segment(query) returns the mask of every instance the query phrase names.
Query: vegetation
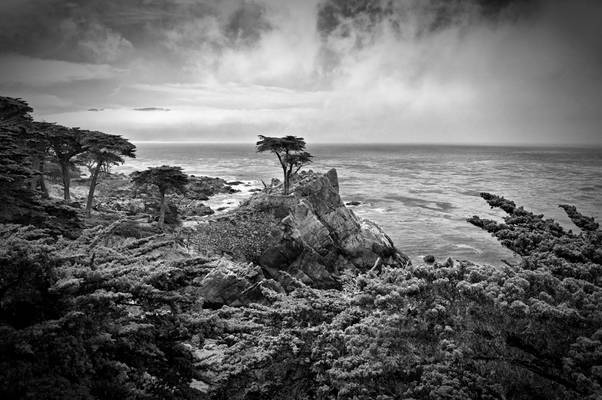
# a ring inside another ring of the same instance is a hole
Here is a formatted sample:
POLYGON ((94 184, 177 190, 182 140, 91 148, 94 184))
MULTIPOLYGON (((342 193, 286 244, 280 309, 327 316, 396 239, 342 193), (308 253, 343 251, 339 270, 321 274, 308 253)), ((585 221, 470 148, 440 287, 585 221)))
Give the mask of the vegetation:
POLYGON ((8 399, 32 398, 67 399, 189 399, 195 391, 188 385, 194 374, 191 353, 181 342, 191 337, 189 329, 197 323, 171 311, 194 300, 162 286, 160 266, 156 264, 149 270, 147 261, 152 252, 165 252, 174 245, 169 240, 145 248, 144 242, 130 242, 116 249, 101 247, 97 239, 104 237, 114 226, 103 229, 99 227, 86 232, 75 241, 53 240, 44 231, 14 226, 4 226, 0 235, 3 244, 0 248, 0 397, 8 399))
POLYGON ((86 131, 81 140, 81 145, 85 155, 85 159, 92 164, 92 174, 90 178, 90 183, 89 192, 86 205, 86 216, 90 216, 91 210, 93 204, 94 194, 98 179, 99 174, 103 168, 106 168, 112 165, 120 164, 124 162, 124 157, 135 157, 135 146, 127 140, 117 135, 110 135, 105 133, 94 131, 86 131))
MULTIPOLYGON (((240 214, 240 220, 224 218, 208 226, 207 237, 179 232, 158 234, 151 225, 113 218, 107 225, 82 230, 75 209, 43 198, 43 184, 34 181, 46 157, 57 157, 50 139, 58 141, 55 125, 36 124, 30 119, 31 108, 21 99, 0 98, 0 340, 0 398, 91 399, 254 399, 258 398, 309 399, 595 399, 602 397, 602 232, 598 223, 570 205, 560 205, 578 229, 575 233, 502 197, 486 193, 481 195, 490 205, 506 212, 503 223, 474 216, 468 222, 489 232, 522 258, 518 265, 489 266, 451 260, 394 268, 382 263, 362 274, 342 273, 340 290, 322 290, 309 287, 282 270, 254 265, 287 212, 273 206, 262 215, 240 214), (199 240, 234 256, 198 255, 199 240), (237 223, 250 237, 238 237, 237 223), (223 236, 219 244, 208 241, 223 236)), ((134 153, 133 145, 117 136, 79 130, 64 135, 77 132, 79 142, 97 171, 134 153)), ((179 167, 161 166, 133 174, 135 185, 155 187, 161 200, 161 227, 169 193, 184 190, 188 180, 179 167)), ((306 143, 288 146, 278 138, 262 137, 261 150, 274 152, 293 176, 306 143)), ((288 137, 287 143, 303 141, 299 138, 288 137)))
POLYGON ((287 136, 279 138, 275 137, 267 137, 259 134, 260 139, 256 144, 258 152, 270 152, 275 154, 283 171, 283 194, 287 195, 289 191, 291 177, 295 174, 305 165, 311 162, 313 156, 305 150, 306 144, 303 138, 292 136, 287 136))
POLYGON ((23 100, 4 97, 0 97, 0 138, 3 142, 5 164, 0 171, 7 185, 7 195, 12 190, 19 190, 19 196, 10 196, 13 201, 5 203, 9 206, 36 195, 49 198, 44 178, 48 161, 54 161, 60 166, 63 186, 63 198, 66 203, 70 202, 70 185, 72 172, 78 162, 87 166, 91 172, 89 193, 86 208, 86 216, 90 215, 94 194, 100 171, 109 169, 111 165, 123 163, 125 157, 135 157, 135 146, 120 136, 94 131, 85 131, 78 128, 69 128, 52 123, 33 121, 30 114, 33 110, 23 100), (25 189, 24 185, 30 185, 29 191, 25 189))
POLYGON ((136 172, 132 174, 132 181, 139 186, 150 185, 158 187, 160 202, 160 208, 158 224, 159 228, 163 229, 167 204, 166 193, 173 192, 185 193, 188 182, 188 177, 182 171, 181 167, 163 165, 159 167, 152 167, 140 172, 136 172))
POLYGON ((23 100, 4 97, 0 97, 0 182, 1 186, 0 195, 0 205, 4 219, 13 211, 9 209, 17 209, 21 205, 32 201, 33 194, 28 184, 34 172, 31 168, 31 163, 27 146, 27 128, 31 122, 30 114, 33 110, 23 100))
MULTIPOLYGON (((137 229, 129 222, 116 221, 109 227, 88 229, 76 240, 54 239, 43 231, 6 224, 2 232, 0 288, 0 395, 5 397, 84 398, 183 398, 241 399, 264 398, 370 399, 379 398, 452 399, 594 399, 602 394, 601 246, 602 234, 596 222, 569 206, 563 207, 582 232, 573 233, 502 198, 483 193, 489 203, 509 213, 503 224, 474 217, 469 221, 489 231, 522 256, 521 264, 496 267, 453 261, 396 268, 384 266, 355 277, 347 277, 342 291, 311 289, 283 273, 288 293, 267 285, 244 289, 230 273, 214 274, 223 260, 188 255, 187 242, 178 236, 128 233, 128 240, 109 241, 110 236, 137 229), (250 302, 233 308, 205 302, 205 296, 222 287, 250 302)), ((237 267, 247 279, 257 279, 257 267, 241 264, 237 267)), ((143 181, 152 182, 149 168, 143 181)))
MULTIPOLYGON (((47 160, 43 165, 44 173, 44 179, 52 183, 63 183, 63 172, 61 166, 57 163, 51 160, 47 160)), ((77 178, 81 178, 81 169, 77 166, 73 166, 69 171, 69 176, 70 180, 77 178)))
POLYGON ((42 156, 41 151, 45 145, 45 138, 32 128, 31 109, 24 100, 5 97, 0 97, 0 224, 9 222, 33 225, 48 228, 52 234, 59 234, 71 237, 77 235, 81 227, 80 222, 74 209, 57 204, 53 201, 44 199, 44 185, 38 184, 41 172, 34 168, 36 159, 41 165, 42 156))
POLYGON ((46 173, 45 166, 48 160, 50 145, 46 133, 46 123, 33 122, 30 131, 31 138, 28 144, 28 146, 31 152, 32 168, 36 172, 31 180, 31 190, 35 191, 39 190, 43 198, 49 198, 49 196, 45 181, 45 175, 46 173))
POLYGON ((70 202, 70 192, 71 170, 75 167, 74 158, 84 152, 81 142, 83 132, 77 128, 69 128, 55 124, 41 123, 37 123, 36 128, 43 132, 49 144, 50 151, 53 159, 61 166, 62 178, 65 202, 70 202))
POLYGON ((77 162, 85 162, 92 170, 89 193, 86 208, 86 216, 90 214, 99 172, 124 161, 123 157, 134 157, 135 146, 120 136, 65 127, 51 123, 33 121, 30 114, 33 110, 23 100, 0 96, 0 140, 2 144, 0 170, 0 180, 2 186, 0 218, 2 222, 30 223, 39 226, 54 227, 55 232, 71 236, 75 234, 80 224, 75 210, 57 205, 50 199, 44 177, 48 173, 51 177, 54 173, 53 166, 60 165, 63 188, 63 197, 65 204, 70 202, 70 186, 71 178, 77 162), (65 225, 64 220, 70 221, 65 225))
POLYGON ((600 369, 602 365, 601 263, 600 254, 602 233, 592 220, 565 206, 573 220, 583 231, 578 234, 567 232, 553 221, 527 212, 504 199, 484 194, 491 205, 502 208, 509 213, 503 225, 473 217, 472 222, 493 232, 503 243, 524 256, 520 265, 497 267, 454 261, 396 269, 384 267, 381 272, 371 271, 347 283, 344 295, 319 290, 297 289, 289 295, 274 294, 271 307, 229 308, 219 313, 215 325, 228 327, 226 332, 216 332, 205 339, 228 344, 220 354, 220 364, 203 364, 221 378, 213 397, 234 399, 263 398, 381 399, 404 398, 427 399, 596 399, 602 394, 600 369))

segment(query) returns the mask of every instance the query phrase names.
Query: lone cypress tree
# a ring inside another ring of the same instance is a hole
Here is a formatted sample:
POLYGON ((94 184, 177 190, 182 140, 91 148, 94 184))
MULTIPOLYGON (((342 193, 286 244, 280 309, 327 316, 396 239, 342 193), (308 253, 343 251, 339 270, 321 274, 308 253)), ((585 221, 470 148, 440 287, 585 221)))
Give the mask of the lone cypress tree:
POLYGON ((162 230, 164 225, 165 215, 167 204, 166 194, 171 191, 181 193, 185 193, 185 186, 189 180, 187 176, 182 171, 181 167, 164 165, 159 167, 151 167, 144 171, 137 171, 132 174, 132 180, 137 186, 150 185, 154 185, 159 189, 160 199, 160 211, 158 225, 162 230))
POLYGON ((290 178, 300 170, 305 165, 311 162, 312 155, 305 150, 306 144, 304 138, 294 136, 276 137, 267 137, 259 134, 260 139, 256 144, 257 148, 257 152, 264 152, 268 151, 274 153, 277 157, 283 171, 283 194, 287 196, 290 186, 290 178))

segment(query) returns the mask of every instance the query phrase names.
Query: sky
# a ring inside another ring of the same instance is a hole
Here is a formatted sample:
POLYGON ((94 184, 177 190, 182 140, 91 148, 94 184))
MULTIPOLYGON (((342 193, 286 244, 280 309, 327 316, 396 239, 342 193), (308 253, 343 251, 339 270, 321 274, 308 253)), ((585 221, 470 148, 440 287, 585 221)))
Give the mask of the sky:
POLYGON ((34 109, 34 119, 127 136, 134 141, 253 142, 259 134, 270 136, 297 135, 313 142, 586 145, 602 146, 602 0, 100 0, 1 0, 0 5, 0 95, 24 98, 34 109))

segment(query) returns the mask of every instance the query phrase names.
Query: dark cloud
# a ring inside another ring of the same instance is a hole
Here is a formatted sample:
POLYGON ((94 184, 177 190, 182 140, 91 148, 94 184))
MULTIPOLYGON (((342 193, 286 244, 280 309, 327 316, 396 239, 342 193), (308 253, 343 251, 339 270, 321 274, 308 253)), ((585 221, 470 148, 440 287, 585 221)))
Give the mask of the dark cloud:
POLYGON ((601 1, 573 0, 87 0, 0 0, 0 93, 27 98, 44 119, 102 130, 126 131, 139 138, 147 134, 160 139, 167 128, 178 131, 178 139, 205 135, 212 139, 253 136, 257 127, 296 131, 317 140, 457 142, 554 143, 602 143, 602 35, 598 34, 602 11, 601 1), (170 113, 137 112, 162 110, 147 104, 172 106, 170 113), (104 112, 87 112, 102 104, 104 112))
POLYGON ((181 62, 187 50, 199 50, 207 43, 217 49, 232 45, 253 45, 270 26, 264 16, 264 8, 258 4, 241 0, 170 1, 156 0, 105 0, 101 2, 94 0, 3 0, 0 6, 0 53, 13 53, 36 57, 87 63, 124 63, 137 57, 160 54, 168 55, 176 62, 181 62))
POLYGON ((514 18, 529 15, 538 7, 539 7, 542 0, 473 0, 478 5, 480 13, 485 17, 490 19, 505 18, 514 18))
MULTIPOLYGON (((393 13, 393 5, 392 1, 365 0, 354 1, 336 0, 325 0, 319 7, 317 24, 318 30, 324 37, 331 34, 344 23, 350 20, 358 22, 362 20, 363 28, 368 29, 372 28, 393 13)), ((341 34, 347 34, 345 29, 341 34)), ((352 23, 352 25, 360 25, 352 23)))
POLYGON ((265 7, 256 3, 243 3, 241 7, 234 12, 230 17, 225 29, 227 37, 234 43, 251 44, 256 43, 264 32, 271 29, 271 25, 265 17, 265 7))
POLYGON ((321 67, 326 71, 336 69, 339 64, 339 53, 344 56, 351 51, 374 45, 386 30, 392 32, 401 40, 419 40, 446 30, 478 28, 484 24, 494 24, 514 22, 522 18, 533 16, 538 8, 539 0, 408 0, 404 1, 382 0, 323 0, 318 7, 317 27, 323 41, 321 67), (341 42, 347 42, 342 47, 341 42))
POLYGON ((348 25, 340 33, 344 35, 349 27, 371 30, 383 22, 389 23, 394 29, 403 30, 403 26, 411 19, 418 17, 421 26, 415 32, 424 34, 460 24, 467 24, 480 22, 483 18, 492 21, 500 19, 512 19, 531 14, 541 0, 414 0, 404 1, 382 0, 325 0, 319 5, 317 26, 319 31, 324 37, 333 33, 342 26, 348 25))
POLYGON ((43 1, 25 0, 17 2, 10 0, 0 6, 0 53, 13 53, 36 57, 69 61, 98 63, 113 62, 125 57, 128 51, 132 49, 132 44, 117 31, 102 22, 101 15, 95 10, 89 9, 89 5, 84 2, 70 2, 54 0, 43 1))

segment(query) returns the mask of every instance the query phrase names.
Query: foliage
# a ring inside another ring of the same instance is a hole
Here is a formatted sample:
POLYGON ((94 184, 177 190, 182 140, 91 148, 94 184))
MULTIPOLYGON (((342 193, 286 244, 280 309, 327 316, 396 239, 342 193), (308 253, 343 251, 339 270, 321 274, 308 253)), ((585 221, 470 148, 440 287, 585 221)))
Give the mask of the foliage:
MULTIPOLYGON (((84 231, 76 240, 55 239, 43 230, 4 224, 0 229, 0 398, 182 398, 244 399, 267 398, 292 399, 592 399, 602 397, 602 232, 594 219, 581 215, 574 206, 561 205, 580 231, 568 231, 554 221, 529 212, 500 196, 481 194, 488 203, 507 212, 504 223, 473 217, 468 221, 492 233, 502 244, 522 256, 519 265, 493 266, 454 261, 396 268, 384 265, 357 276, 342 275, 343 290, 311 289, 279 270, 283 292, 260 286, 251 288, 262 292, 262 303, 215 309, 202 296, 204 278, 215 268, 214 259, 194 254, 205 238, 201 229, 190 250, 180 236, 149 231, 138 233, 136 225, 124 220, 84 231)), ((239 214, 239 220, 226 217, 208 225, 207 237, 223 237, 222 243, 208 243, 250 262, 265 248, 271 230, 282 217, 274 207, 256 215, 239 214), (247 232, 249 237, 235 237, 235 232, 247 232)), ((137 184, 151 183, 164 193, 176 186, 181 190, 186 184, 179 179, 159 187, 150 169, 132 176, 137 184)), ((238 269, 256 277, 258 267, 240 261, 238 269)))
POLYGON ((83 151, 83 158, 88 165, 90 165, 93 170, 90 180, 90 187, 86 207, 86 215, 90 216, 96 186, 99 173, 103 168, 107 168, 112 165, 120 164, 124 162, 124 157, 135 157, 135 146, 126 139, 118 135, 112 135, 96 131, 86 131, 81 138, 81 144, 83 151))
POLYGON ((287 195, 290 187, 290 179, 295 174, 305 165, 311 162, 312 155, 305 151, 306 144, 304 139, 296 136, 287 136, 279 138, 275 137, 267 137, 259 134, 260 139, 256 144, 257 148, 257 152, 264 152, 268 151, 274 153, 277 157, 283 171, 284 184, 283 185, 283 194, 287 195))
POLYGON ((238 214, 235 219, 228 216, 216 219, 210 223, 199 226, 194 235, 195 249, 202 253, 214 253, 231 255, 236 259, 248 260, 259 264, 260 257, 270 245, 274 244, 274 237, 281 231, 277 222, 281 221, 268 212, 246 212, 238 214))
MULTIPOLYGON (((165 288, 166 280, 154 278, 161 274, 162 261, 149 267, 148 254, 165 246, 170 249, 172 243, 158 238, 149 246, 149 239, 144 239, 137 245, 131 241, 117 251, 102 247, 98 241, 114 228, 88 230, 76 241, 54 240, 44 231, 14 226, 4 226, 1 233, 0 264, 2 271, 0 284, 0 398, 89 399, 139 398, 178 399, 191 398, 195 391, 188 385, 194 374, 191 353, 181 342, 190 337, 189 330, 193 325, 175 311, 195 301, 165 288)), ((181 288, 176 284, 173 289, 181 288)))
POLYGON ((156 230, 149 226, 142 226, 138 223, 131 221, 124 221, 115 229, 113 233, 124 238, 132 238, 139 239, 149 237, 154 235, 158 233, 156 230))
POLYGON ((81 144, 81 139, 84 133, 83 131, 77 128, 69 128, 59 125, 51 123, 44 123, 36 122, 36 130, 42 132, 49 144, 49 149, 52 160, 57 162, 61 167, 64 195, 64 201, 70 202, 70 188, 71 172, 75 166, 75 157, 83 153, 84 150, 81 144))
POLYGON ((47 145, 45 137, 32 127, 32 120, 30 114, 32 110, 23 100, 4 97, 0 97, 0 222, 9 222, 35 225, 50 228, 53 234, 76 235, 80 227, 80 223, 75 210, 58 205, 53 202, 39 198, 44 194, 39 191, 37 185, 32 184, 40 173, 34 166, 36 159, 39 167, 44 164, 39 162, 47 145))
POLYGON ((125 161, 123 157, 135 157, 135 151, 136 147, 126 139, 118 135, 113 135, 95 131, 83 131, 84 134, 81 138, 81 144, 85 155, 95 160, 96 164, 101 166, 121 164, 125 161))
POLYGON ((510 213, 504 224, 472 218, 472 222, 493 232, 503 243, 524 256, 520 265, 498 267, 453 261, 397 269, 383 267, 381 272, 372 271, 350 280, 342 294, 306 288, 297 290, 288 295, 275 295, 272 306, 222 310, 213 320, 214 326, 226 326, 226 331, 215 330, 205 334, 206 341, 216 343, 207 349, 220 360, 219 365, 208 362, 201 364, 219 378, 211 394, 215 398, 248 399, 252 398, 385 399, 399 398, 432 399, 594 399, 602 395, 602 325, 599 251, 602 234, 592 221, 569 207, 569 216, 585 230, 579 234, 567 232, 553 221, 530 213, 499 197, 483 194, 484 199, 510 213))
POLYGON ((26 124, 32 121, 30 113, 34 111, 23 99, 7 97, 2 96, 0 99, 0 125, 3 129, 10 130, 19 130, 24 128, 26 124))
POLYGON ((498 207, 505 211, 508 215, 501 224, 491 220, 482 219, 476 216, 469 219, 470 223, 490 232, 506 247, 523 256, 522 267, 533 271, 543 267, 558 279, 573 278, 587 281, 597 286, 601 285, 602 261, 602 235, 599 230, 599 226, 593 219, 581 215, 574 207, 564 205, 560 206, 566 210, 569 217, 583 231, 579 234, 568 231, 551 219, 544 219, 543 215, 535 215, 517 206, 512 201, 483 192, 482 197, 493 207, 498 207))
MULTIPOLYGON (((88 171, 89 176, 92 176, 97 166, 96 158, 92 154, 88 153, 84 153, 77 157, 77 163, 82 166, 85 166, 88 171)), ((100 171, 102 174, 106 175, 110 174, 112 165, 110 164, 105 164, 101 166, 100 171)))
MULTIPOLYGON (((44 174, 48 180, 54 183, 62 182, 63 178, 63 172, 61 166, 57 163, 53 161, 49 161, 45 163, 45 169, 44 174)), ((69 169, 69 176, 70 180, 81 178, 82 175, 79 167, 75 166, 69 169)))
POLYGON ((513 350, 514 360, 533 372, 538 373, 571 392, 584 396, 600 392, 601 377, 597 366, 602 365, 602 347, 600 343, 602 316, 599 309, 602 302, 602 233, 593 219, 582 215, 573 206, 561 205, 571 219, 583 231, 579 233, 568 232, 557 223, 540 215, 535 215, 501 197, 483 192, 482 197, 493 207, 499 207, 507 213, 503 223, 473 217, 468 221, 490 232, 507 247, 522 256, 522 261, 503 282, 498 282, 500 292, 493 292, 488 288, 475 290, 474 284, 481 281, 486 282, 491 279, 475 278, 465 289, 471 291, 471 296, 485 294, 495 306, 507 311, 513 318, 512 322, 503 327, 502 334, 506 345, 513 350))
POLYGON ((132 180, 135 184, 140 186, 147 185, 152 185, 156 186, 161 194, 165 194, 171 191, 182 193, 186 192, 186 185, 188 182, 188 178, 182 171, 182 167, 164 165, 159 167, 151 167, 144 171, 137 171, 132 174, 132 180))
POLYGON ((32 164, 32 168, 36 171, 32 178, 31 183, 32 190, 37 190, 38 186, 41 193, 44 198, 50 198, 45 183, 45 165, 47 161, 50 145, 48 140, 44 131, 39 129, 40 124, 46 124, 33 121, 29 126, 27 134, 28 138, 26 146, 28 147, 32 164))
POLYGON ((31 160, 27 145, 27 129, 32 120, 30 114, 33 110, 23 100, 6 97, 0 97, 0 205, 0 210, 4 220, 10 215, 19 212, 19 208, 28 206, 33 200, 33 193, 27 185, 35 172, 31 168, 31 160))
POLYGON ((167 206, 166 199, 166 194, 169 192, 186 193, 186 186, 189 182, 188 177, 182 171, 181 167, 163 165, 159 167, 151 167, 144 171, 137 171, 132 174, 132 180, 135 185, 143 187, 146 186, 157 186, 160 196, 160 202, 159 227, 163 228, 167 206))

